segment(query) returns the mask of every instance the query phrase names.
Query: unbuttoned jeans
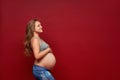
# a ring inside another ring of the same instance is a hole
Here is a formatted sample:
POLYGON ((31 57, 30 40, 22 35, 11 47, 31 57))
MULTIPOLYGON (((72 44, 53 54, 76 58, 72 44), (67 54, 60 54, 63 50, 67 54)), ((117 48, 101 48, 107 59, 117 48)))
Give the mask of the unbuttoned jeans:
POLYGON ((55 80, 53 76, 52 75, 49 70, 44 67, 40 66, 34 64, 33 67, 33 71, 32 69, 33 74, 36 79, 37 80, 55 80))

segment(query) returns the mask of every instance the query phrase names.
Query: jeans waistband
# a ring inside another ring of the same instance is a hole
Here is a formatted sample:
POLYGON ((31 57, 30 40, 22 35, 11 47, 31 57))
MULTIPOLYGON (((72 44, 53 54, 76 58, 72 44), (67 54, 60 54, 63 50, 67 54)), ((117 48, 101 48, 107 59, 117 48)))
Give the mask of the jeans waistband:
POLYGON ((34 64, 33 67, 34 70, 45 70, 50 71, 50 70, 44 67, 34 64))

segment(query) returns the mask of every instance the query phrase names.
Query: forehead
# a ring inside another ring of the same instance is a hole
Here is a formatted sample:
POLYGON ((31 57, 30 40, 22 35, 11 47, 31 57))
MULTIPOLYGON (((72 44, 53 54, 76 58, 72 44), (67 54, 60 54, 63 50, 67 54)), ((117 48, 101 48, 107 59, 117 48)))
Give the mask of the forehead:
POLYGON ((40 25, 41 24, 40 21, 36 21, 35 24, 36 25, 40 25))

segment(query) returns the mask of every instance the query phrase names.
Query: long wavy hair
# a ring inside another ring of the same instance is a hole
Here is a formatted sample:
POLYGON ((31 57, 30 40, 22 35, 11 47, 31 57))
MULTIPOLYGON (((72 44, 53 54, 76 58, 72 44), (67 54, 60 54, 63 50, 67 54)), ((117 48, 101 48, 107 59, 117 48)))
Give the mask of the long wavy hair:
POLYGON ((39 20, 35 18, 36 19, 32 19, 27 23, 26 27, 26 31, 24 45, 24 49, 25 51, 24 52, 26 56, 30 56, 33 52, 32 48, 31 47, 31 39, 33 36, 33 32, 35 28, 35 22, 38 21, 39 21, 39 20))

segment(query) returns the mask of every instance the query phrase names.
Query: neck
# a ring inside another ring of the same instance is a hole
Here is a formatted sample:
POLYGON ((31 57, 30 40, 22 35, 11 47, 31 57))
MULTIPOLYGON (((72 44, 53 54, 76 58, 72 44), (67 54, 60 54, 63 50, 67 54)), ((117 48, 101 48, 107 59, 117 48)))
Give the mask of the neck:
POLYGON ((34 37, 39 37, 39 33, 34 32, 34 36, 33 34, 34 37))

